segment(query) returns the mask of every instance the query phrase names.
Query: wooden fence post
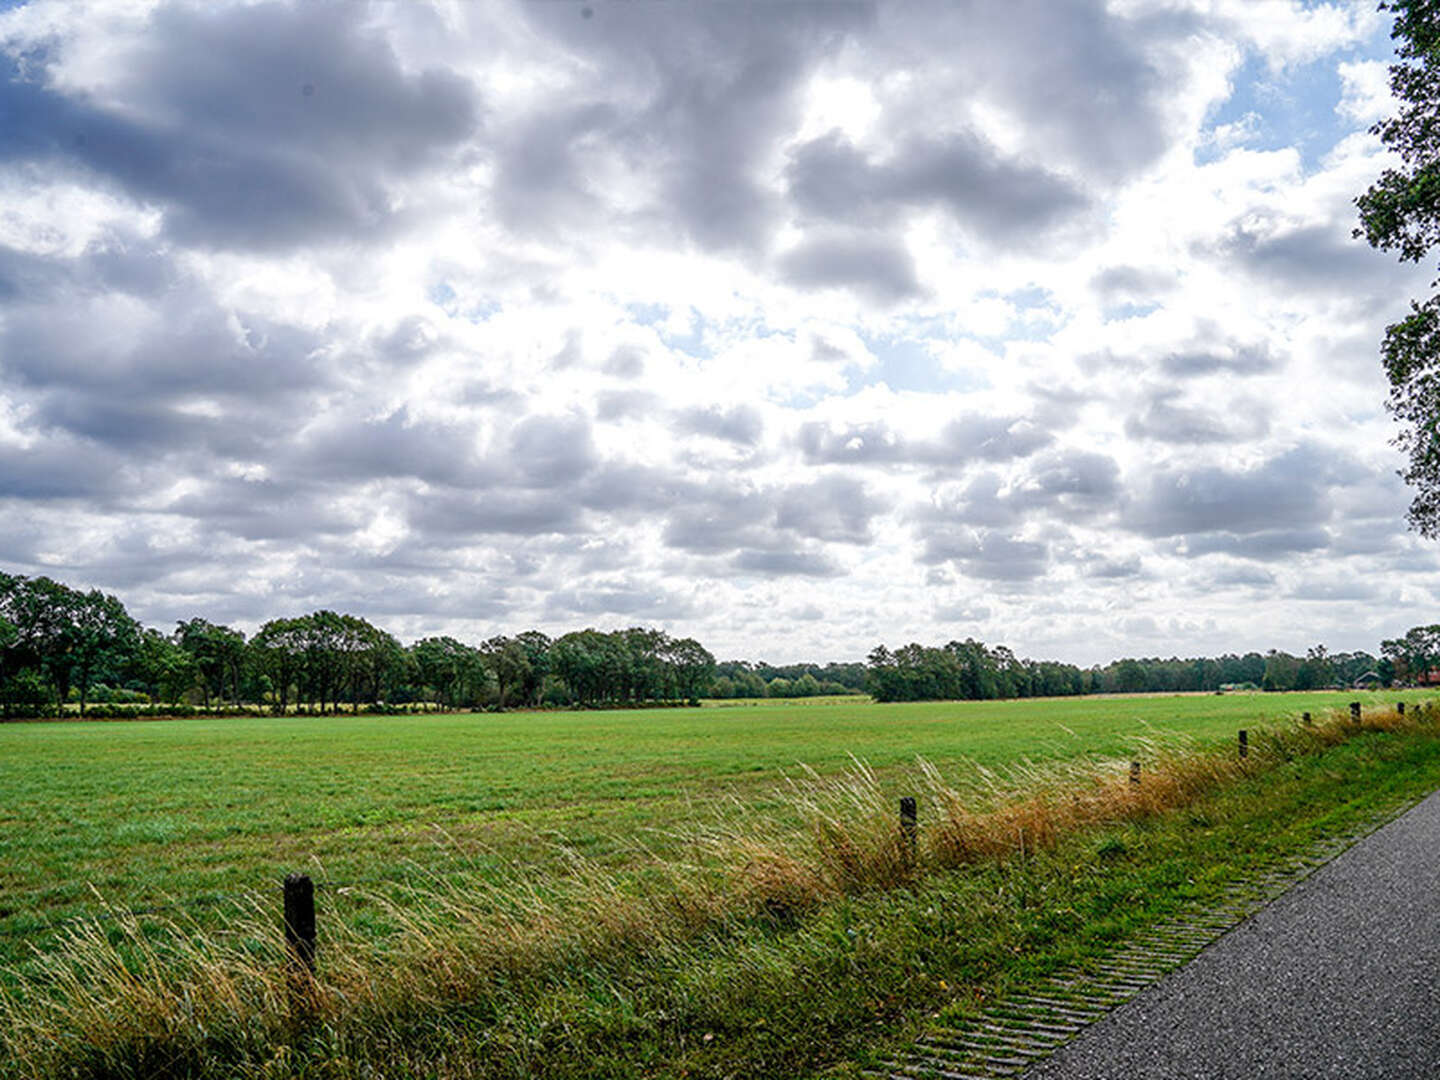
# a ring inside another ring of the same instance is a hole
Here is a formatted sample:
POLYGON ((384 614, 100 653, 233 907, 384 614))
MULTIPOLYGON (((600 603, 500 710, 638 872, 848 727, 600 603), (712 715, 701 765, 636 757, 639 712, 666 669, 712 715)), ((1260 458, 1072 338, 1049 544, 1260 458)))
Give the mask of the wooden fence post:
POLYGON ((1242 760, 1248 756, 1248 731, 1242 728, 1238 733, 1238 750, 1239 756, 1242 760))
POLYGON ((913 861, 916 849, 918 825, 917 804, 915 797, 908 796, 901 797, 899 806, 900 816, 900 828, 902 843, 902 849, 907 860, 913 861))
POLYGON ((1396 703, 1397 714, 1402 717, 1405 715, 1406 707, 1405 703, 1403 700, 1396 703))
POLYGON ((284 905, 285 935, 293 967, 313 975, 315 968, 316 938, 316 922, 313 881, 307 875, 292 873, 284 879, 284 905))
POLYGON ((1359 724, 1361 716, 1361 703, 1357 701, 1350 703, 1350 719, 1352 723, 1359 724))
POLYGON ((1130 762, 1129 779, 1129 783, 1134 786, 1138 786, 1141 781, 1141 764, 1138 760, 1130 762))
POLYGON ((1310 711, 1306 711, 1302 713, 1302 724, 1307 727, 1312 726, 1312 719, 1310 711))

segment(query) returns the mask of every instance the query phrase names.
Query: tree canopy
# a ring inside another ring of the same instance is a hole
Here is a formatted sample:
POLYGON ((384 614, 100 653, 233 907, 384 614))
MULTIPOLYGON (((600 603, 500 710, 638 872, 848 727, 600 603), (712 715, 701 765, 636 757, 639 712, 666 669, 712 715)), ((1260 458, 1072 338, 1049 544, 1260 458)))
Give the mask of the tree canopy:
MULTIPOLYGON (((1398 112, 1370 129, 1399 158, 1399 166, 1386 169, 1378 180, 1356 200, 1362 226, 1355 231, 1379 250, 1396 252, 1402 261, 1421 262, 1440 242, 1440 3, 1435 0, 1383 0, 1378 8, 1393 12, 1397 62, 1390 67, 1390 88, 1399 105, 1398 112)), ((1416 492, 1408 514, 1411 525, 1428 538, 1440 536, 1440 339, 1440 295, 1418 303, 1412 300, 1410 315, 1387 327, 1382 349, 1383 364, 1391 386, 1388 407, 1402 427, 1395 444, 1409 457, 1403 477, 1416 492)))

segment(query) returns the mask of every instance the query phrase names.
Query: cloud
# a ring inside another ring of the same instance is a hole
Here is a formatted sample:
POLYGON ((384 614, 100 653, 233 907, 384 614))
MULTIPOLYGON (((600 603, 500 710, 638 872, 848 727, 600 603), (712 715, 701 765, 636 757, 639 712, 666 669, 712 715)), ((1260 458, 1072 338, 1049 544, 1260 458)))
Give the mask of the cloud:
POLYGON ((727 408, 717 406, 693 407, 676 413, 675 430, 682 433, 708 436, 746 447, 753 447, 761 440, 764 430, 764 419, 758 409, 743 404, 727 408))
POLYGON ((938 137, 913 136, 884 161, 873 161, 841 134, 833 131, 793 149, 787 173, 790 194, 804 215, 839 222, 863 222, 891 226, 904 210, 940 207, 974 234, 994 244, 1019 241, 1032 242, 1053 225, 1087 208, 1089 200, 1074 183, 1041 167, 1004 160, 993 146, 972 132, 958 132, 938 137))
POLYGON ((397 219, 389 182, 434 165, 474 133, 478 105, 469 84, 453 73, 433 68, 407 74, 383 38, 365 30, 362 6, 260 4, 208 9, 157 8, 141 35, 111 43, 121 57, 111 81, 85 95, 70 93, 44 72, 22 72, 14 65, 0 84, 0 109, 17 122, 0 150, 0 160, 22 158, 62 173, 93 177, 137 201, 163 207, 166 232, 183 243, 236 248, 291 248, 303 243, 379 235, 397 219))
POLYGON ((421 531, 453 536, 487 536, 493 534, 532 536, 547 534, 577 534, 584 531, 580 507, 565 494, 507 490, 494 490, 475 494, 439 493, 412 496, 407 520, 421 531))
POLYGON ((520 421, 510 434, 510 465, 527 486, 539 488, 555 488, 576 481, 595 468, 598 461, 588 420, 579 415, 559 416, 533 415, 520 421))
POLYGON ((582 588, 556 590, 550 594, 546 604, 547 612, 554 617, 571 618, 577 615, 587 618, 606 615, 665 620, 683 618, 696 611, 693 601, 654 583, 635 579, 621 578, 601 581, 582 588))
POLYGON ((379 478, 411 477, 438 485, 483 487, 495 484, 502 474, 493 467, 483 466, 475 452, 475 434, 468 430, 427 421, 412 421, 406 407, 401 407, 384 418, 366 421, 341 420, 307 432, 296 463, 305 474, 332 480, 360 481, 379 478))
POLYGON ((918 530, 924 530, 935 524, 962 524, 970 526, 1004 528, 1033 517, 1074 522, 1086 521, 1118 508, 1122 500, 1118 464, 1108 456, 1087 451, 1061 450, 1036 458, 1006 482, 996 470, 977 472, 959 492, 949 491, 913 511, 918 530))
POLYGON ((1268 412, 1260 402, 1231 399, 1219 409, 1185 403, 1181 391, 1171 388, 1150 390, 1140 412, 1131 415, 1126 423, 1126 433, 1133 438, 1179 445, 1250 442, 1267 435, 1270 425, 1268 412))
POLYGON ((792 530, 801 536, 812 539, 864 545, 871 540, 871 520, 886 508, 886 503, 872 495, 862 483, 842 476, 830 475, 809 484, 789 487, 779 495, 776 523, 779 528, 792 530))
POLYGON ((0 18, 0 559, 118 589, 148 618, 258 618, 323 606, 392 616, 394 631, 480 638, 533 625, 560 633, 588 620, 672 620, 721 654, 753 656, 757 631, 790 659, 862 657, 876 639, 944 640, 958 621, 984 623, 1021 653, 1096 662, 1127 651, 1117 601, 1137 632, 1207 648, 1290 646, 1285 627, 1307 626, 1335 647, 1372 647, 1377 615, 1344 583, 1400 574, 1423 594, 1440 566, 1434 547, 1406 533, 1376 342, 1423 281, 1350 239, 1354 197, 1385 164, 1359 118, 1375 113, 1390 45, 1329 8, 1113 2, 674 4, 496 3, 481 6, 259 4, 19 7, 0 18))
POLYGON ((1199 556, 1220 553, 1263 561, 1286 558, 1298 553, 1320 550, 1331 546, 1331 535, 1323 528, 1304 528, 1292 529, 1276 528, 1243 534, 1223 531, 1194 534, 1186 538, 1183 550, 1186 555, 1199 556))
POLYGON ((920 290, 913 260, 903 244, 884 235, 846 232, 828 234, 808 239, 778 257, 777 265, 782 279, 802 288, 820 288, 843 287, 852 288, 880 304, 889 305, 919 294, 920 290))
POLYGON ((1384 287, 1403 289, 1409 275, 1391 260, 1350 237, 1349 224, 1292 224, 1273 217, 1256 222, 1248 220, 1234 224, 1226 237, 1215 244, 1214 253, 1221 260, 1272 286, 1279 285, 1312 293, 1331 293, 1349 298, 1371 294, 1384 287))
POLYGON ((757 574, 769 577, 785 577, 792 576, 825 578, 839 576, 843 571, 834 561, 822 552, 810 550, 765 549, 751 550, 747 549, 739 553, 732 561, 733 567, 740 572, 757 574))
POLYGON ((1346 475, 1353 466, 1342 454, 1309 444, 1267 460, 1250 469, 1232 470, 1219 465, 1194 468, 1163 467, 1153 471, 1124 514, 1124 524, 1140 534, 1154 538, 1223 532, 1244 536, 1275 530, 1291 530, 1322 525, 1332 512, 1327 480, 1332 482, 1346 475))
POLYGON ((1043 575, 1048 571, 1050 551, 1047 544, 1039 541, 1021 540, 986 529, 929 533, 925 538, 924 548, 920 557, 921 563, 932 564, 949 561, 968 577, 997 582, 1026 582, 1043 575))
POLYGON ((67 439, 57 439, 23 448, 0 444, 0 498, 44 500, 82 498, 102 499, 123 496, 132 486, 124 481, 121 463, 101 453, 95 446, 67 439))
POLYGON ((824 422, 809 422, 801 426, 797 440, 807 460, 814 464, 877 464, 956 465, 977 461, 1001 462, 1029 455, 1053 442, 1053 436, 1025 417, 966 414, 948 421, 936 436, 929 438, 911 438, 894 431, 884 420, 846 426, 836 431, 824 422))

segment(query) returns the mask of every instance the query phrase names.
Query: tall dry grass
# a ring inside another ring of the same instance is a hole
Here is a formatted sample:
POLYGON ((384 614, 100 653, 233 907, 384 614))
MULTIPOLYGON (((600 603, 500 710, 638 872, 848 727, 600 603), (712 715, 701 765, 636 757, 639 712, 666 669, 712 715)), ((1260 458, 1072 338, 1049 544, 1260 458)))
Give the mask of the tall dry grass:
POLYGON ((1001 772, 974 767, 949 778, 923 760, 908 780, 923 809, 913 843, 898 828, 895 784, 883 782, 859 760, 839 780, 804 772, 783 793, 799 829, 751 813, 688 837, 692 862, 651 859, 638 877, 622 878, 576 856, 564 882, 513 875, 502 881, 431 882, 395 893, 367 896, 398 931, 377 939, 334 919, 325 922, 317 977, 297 979, 288 964, 273 897, 257 897, 238 908, 221 933, 180 917, 162 921, 116 913, 113 922, 74 925, 29 964, 24 986, 0 979, 0 1074, 24 1077, 95 1076, 288 1075, 331 1045, 380 1047, 425 1037, 458 1013, 480 1028, 560 993, 577 972, 635 971, 753 919, 787 924, 837 897, 907 885, 923 875, 1052 846, 1066 834, 1180 808, 1217 787, 1371 730, 1401 731, 1434 724, 1434 712, 1426 708, 1401 716, 1390 710, 1370 709, 1357 726, 1344 715, 1320 716, 1312 726, 1252 732, 1249 756, 1241 761, 1234 747, 1204 747, 1172 740, 1136 744, 1141 783, 1131 784, 1127 760, 1017 765, 1001 772))

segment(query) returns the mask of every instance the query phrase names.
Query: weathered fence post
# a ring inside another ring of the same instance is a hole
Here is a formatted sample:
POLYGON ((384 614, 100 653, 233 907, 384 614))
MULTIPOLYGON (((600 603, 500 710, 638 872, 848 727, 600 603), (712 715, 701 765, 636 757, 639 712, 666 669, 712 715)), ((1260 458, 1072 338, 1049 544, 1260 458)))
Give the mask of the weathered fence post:
POLYGON ((307 875, 292 873, 284 879, 284 913, 286 942, 290 953, 292 965, 297 971, 313 974, 315 967, 316 937, 316 922, 313 881, 307 875))
POLYGON ((1248 756, 1248 731, 1242 728, 1238 733, 1238 750, 1239 756, 1242 760, 1248 756))
POLYGON ((1403 700, 1397 702, 1396 707, 1398 715, 1403 717, 1405 715, 1406 705, 1403 700))
POLYGON ((899 806, 900 816, 900 828, 902 843, 902 850, 907 861, 914 861, 916 850, 918 825, 917 818, 917 803, 915 798, 910 796, 901 797, 899 806))
POLYGON ((1141 781, 1141 764, 1138 760, 1130 762, 1129 779, 1129 783, 1134 786, 1138 786, 1141 781))
POLYGON ((1352 723, 1359 724, 1361 715, 1361 703, 1357 701, 1350 703, 1350 718, 1352 723))
POLYGON ((1312 719, 1310 711, 1306 711, 1302 713, 1302 724, 1307 727, 1312 726, 1312 719))

